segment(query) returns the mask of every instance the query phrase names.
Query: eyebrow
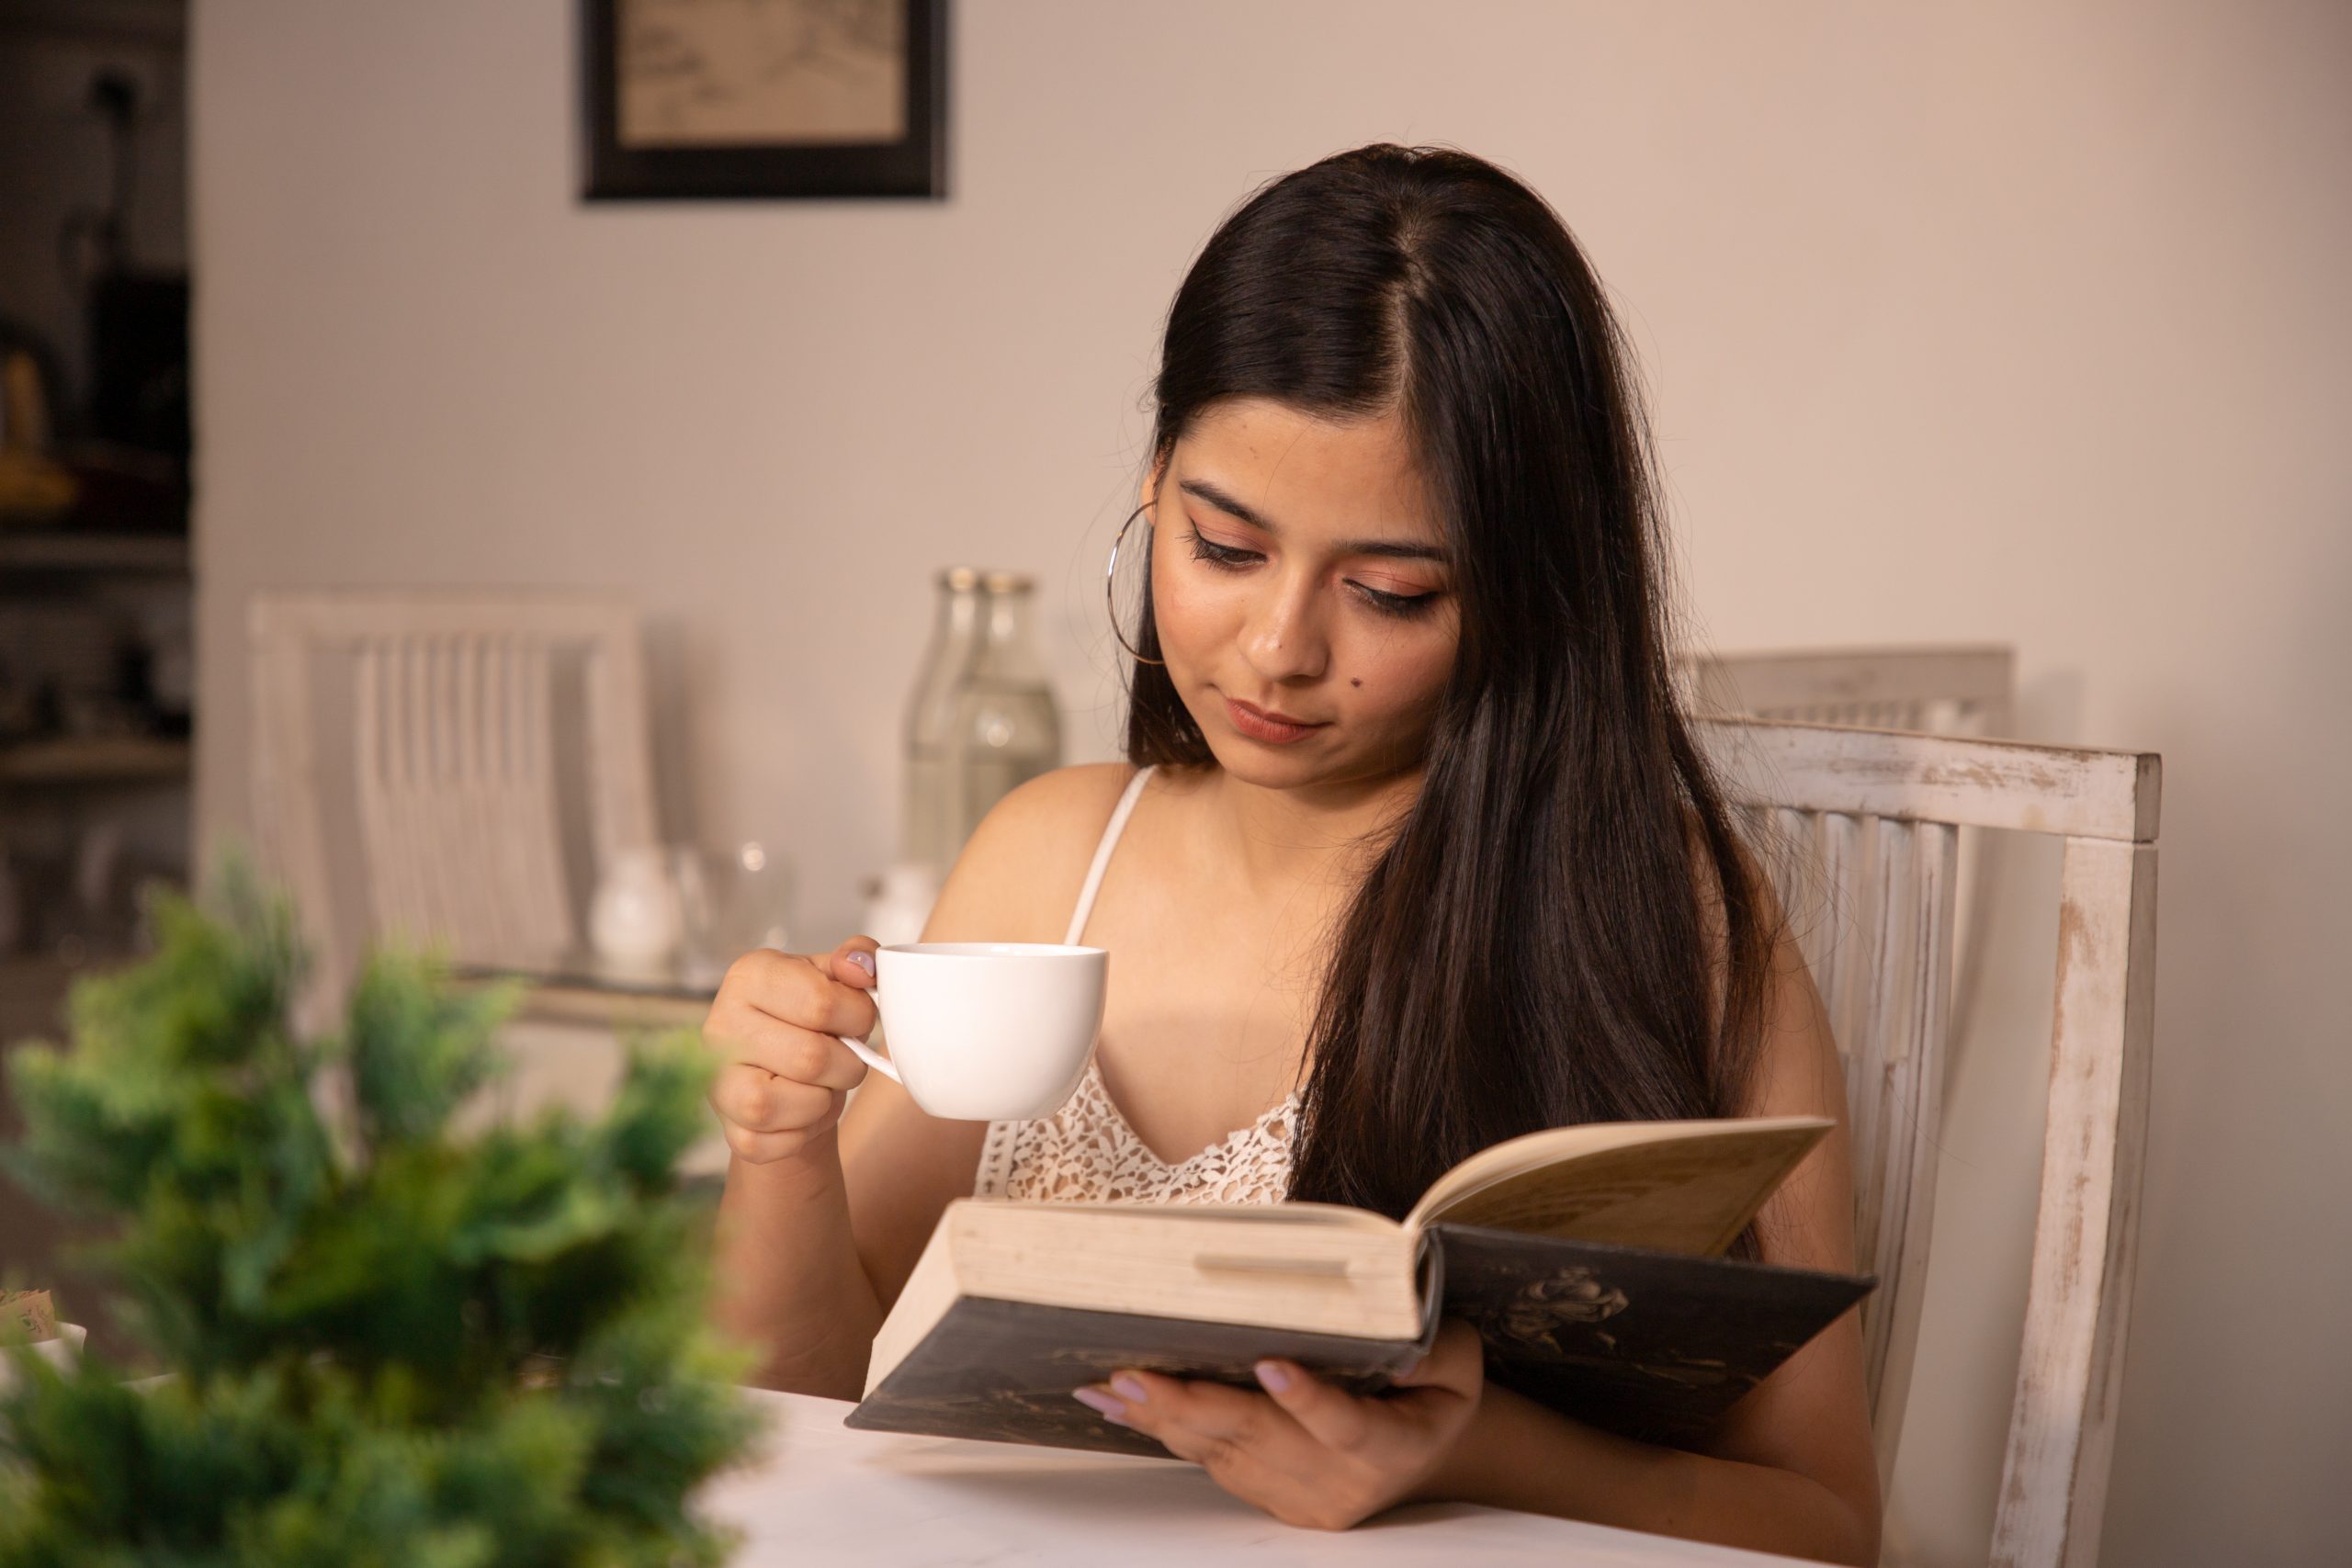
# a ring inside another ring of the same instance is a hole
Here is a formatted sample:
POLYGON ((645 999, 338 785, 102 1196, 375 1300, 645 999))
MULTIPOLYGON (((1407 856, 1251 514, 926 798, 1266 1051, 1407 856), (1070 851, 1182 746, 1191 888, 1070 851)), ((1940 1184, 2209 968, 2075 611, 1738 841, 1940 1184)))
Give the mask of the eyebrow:
MULTIPOLYGON (((1281 530, 1261 513, 1206 480, 1187 478, 1180 480, 1178 489, 1238 519, 1272 535, 1279 536, 1281 530)), ((1445 563, 1448 554, 1442 547, 1418 542, 1396 540, 1364 540, 1346 543, 1340 547, 1342 553, 1445 563)))

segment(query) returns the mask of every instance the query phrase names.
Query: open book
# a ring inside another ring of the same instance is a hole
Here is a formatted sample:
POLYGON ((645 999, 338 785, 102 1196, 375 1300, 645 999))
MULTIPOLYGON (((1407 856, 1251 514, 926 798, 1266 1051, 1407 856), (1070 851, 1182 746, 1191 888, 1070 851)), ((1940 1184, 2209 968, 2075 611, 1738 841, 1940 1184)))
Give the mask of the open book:
POLYGON ((1374 1392, 1427 1350, 1444 1314, 1469 1318, 1487 1342, 1488 1377, 1586 1420, 1658 1441, 1688 1440, 1873 1286, 1872 1280, 1773 1267, 1721 1256, 1832 1122, 1811 1117, 1584 1124, 1534 1133, 1484 1150, 1439 1177, 1402 1222, 1351 1207, 1300 1203, 1193 1206, 962 1201, 950 1204, 873 1345, 865 1397, 847 1421, 856 1427, 1140 1453, 1164 1452, 1149 1437, 1103 1421, 1071 1397, 1071 1390, 1131 1367, 1254 1386, 1250 1367, 1260 1357, 1285 1357, 1359 1392, 1374 1392))

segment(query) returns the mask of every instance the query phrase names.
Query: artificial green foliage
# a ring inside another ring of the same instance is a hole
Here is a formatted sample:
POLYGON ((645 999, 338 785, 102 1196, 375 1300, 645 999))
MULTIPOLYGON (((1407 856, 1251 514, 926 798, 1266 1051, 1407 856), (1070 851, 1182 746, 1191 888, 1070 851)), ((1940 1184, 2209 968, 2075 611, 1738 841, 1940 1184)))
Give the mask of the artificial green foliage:
POLYGON ((94 1564, 451 1568, 715 1563, 726 1543, 685 1506, 692 1489, 744 1448, 752 1421, 729 1383, 741 1362, 709 1340, 701 1317, 708 1214, 677 1189, 674 1163, 701 1129, 704 1067, 690 1038, 638 1046, 612 1111, 592 1125, 560 1114, 463 1135, 452 1119, 496 1069, 491 1040, 506 999, 453 990, 428 960, 379 956, 357 984, 340 1039, 302 1041, 287 1023, 301 960, 286 909, 232 884, 209 915, 178 899, 155 906, 161 952, 141 968, 77 989, 70 1050, 28 1045, 10 1064, 27 1132, 11 1162, 50 1201, 115 1223, 105 1251, 127 1324, 177 1375, 141 1392, 92 1357, 66 1375, 19 1355, 17 1392, 0 1398, 0 1568, 94 1564))

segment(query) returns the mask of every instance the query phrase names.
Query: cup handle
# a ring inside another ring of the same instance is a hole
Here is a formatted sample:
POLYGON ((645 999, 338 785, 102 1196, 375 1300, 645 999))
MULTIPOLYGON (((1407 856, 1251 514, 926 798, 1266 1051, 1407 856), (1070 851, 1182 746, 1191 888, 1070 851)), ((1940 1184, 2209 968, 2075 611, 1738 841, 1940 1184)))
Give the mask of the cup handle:
MULTIPOLYGON (((845 1036, 836 1035, 837 1039, 872 1069, 879 1072, 893 1081, 903 1085, 903 1080, 898 1069, 885 1057, 876 1053, 868 1045, 845 1036)), ((878 987, 870 994, 875 998, 878 1015, 878 987)))
POLYGON ((903 1083, 900 1074, 888 1060, 860 1042, 842 1036, 835 1036, 862 1061, 895 1082, 903 1083))

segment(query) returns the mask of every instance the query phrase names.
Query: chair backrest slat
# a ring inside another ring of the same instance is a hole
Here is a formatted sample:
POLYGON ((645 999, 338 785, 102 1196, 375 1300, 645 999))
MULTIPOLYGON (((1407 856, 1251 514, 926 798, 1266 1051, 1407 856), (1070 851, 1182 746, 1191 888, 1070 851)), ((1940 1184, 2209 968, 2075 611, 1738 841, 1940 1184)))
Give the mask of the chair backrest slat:
POLYGON ((1957 826, 2086 838, 2152 840, 2159 806, 2160 769, 2154 755, 1958 737, 1922 736, 1917 748, 1889 748, 1879 731, 1843 732, 1833 727, 1700 718, 1698 726, 1740 726, 1740 766, 1773 803, 1800 809, 1945 822, 1957 826))
POLYGON ((1880 977, 1876 1032, 1858 1036, 1851 1055, 1869 1064, 1860 1089, 1877 1127, 1872 1156, 1878 1191, 1865 1208, 1871 1217, 1870 1243, 1861 1254, 1883 1285, 1865 1318, 1865 1354, 1883 1472, 1890 1480, 1925 1293, 1925 1242, 1931 1222, 1953 957, 1956 830, 1947 824, 1880 819, 1882 891, 1872 963, 1880 977))
POLYGON ((447 942, 463 954, 556 953, 571 942, 571 897, 561 863, 554 780, 542 764, 550 746, 547 735, 526 733, 548 723, 549 669, 544 648, 491 637, 371 639, 354 649, 355 757, 363 859, 378 935, 447 942))
POLYGON ((1820 990, 1844 1067, 1856 1188, 1855 1233, 1858 1265, 1883 1280, 1862 1313, 1868 1384, 1884 1465, 1889 1472, 1908 1382, 1908 1358, 1923 1298, 1924 1274, 1905 1270, 1906 1235, 1925 1256, 1926 1222, 1912 1223, 1915 1200, 1932 1202, 1934 1144, 1951 986, 1956 833, 1948 824, 1775 808, 1750 815, 1794 936, 1820 990))
POLYGON ((2130 1306, 2145 1133, 2154 983, 2156 852, 2154 843, 2069 839, 2063 863, 2049 1117, 2017 1394, 2003 1467, 2003 1496, 1993 1540, 1993 1563, 2096 1568, 2130 1306))

